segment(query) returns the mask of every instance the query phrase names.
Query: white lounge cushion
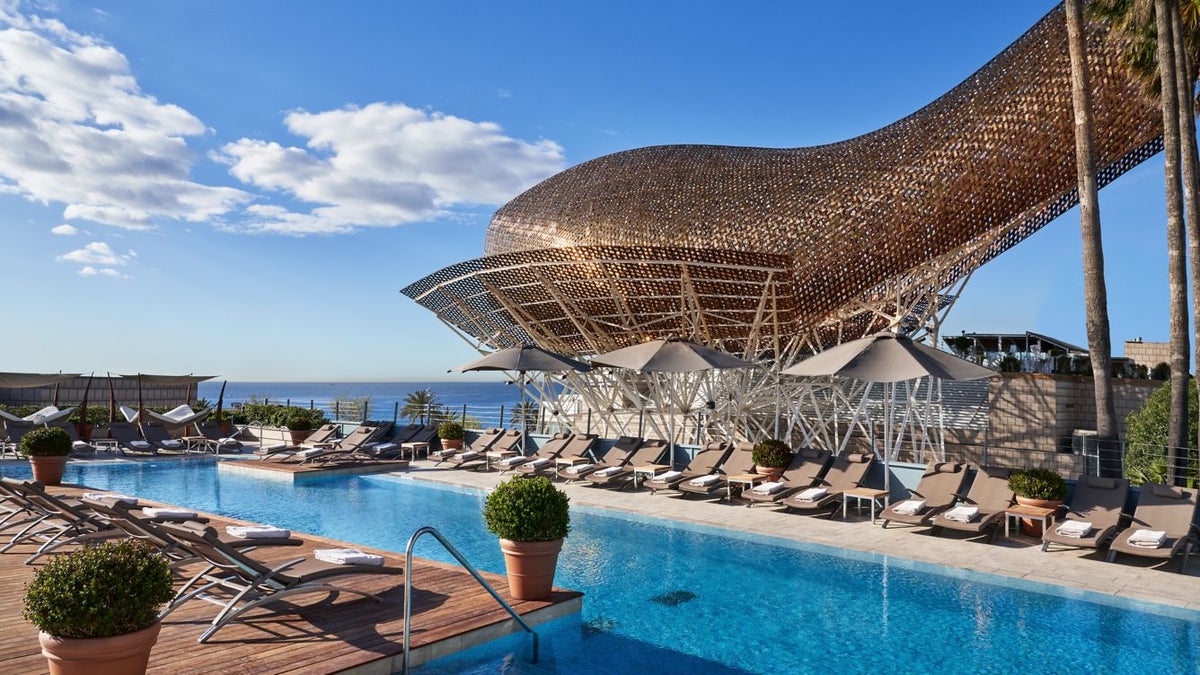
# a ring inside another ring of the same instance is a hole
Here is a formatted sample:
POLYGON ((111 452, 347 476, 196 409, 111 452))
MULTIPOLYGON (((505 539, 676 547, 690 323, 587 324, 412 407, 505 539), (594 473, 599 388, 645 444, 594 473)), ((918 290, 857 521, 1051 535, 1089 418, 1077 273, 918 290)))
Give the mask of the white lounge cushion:
POLYGON ((344 548, 340 549, 314 549, 314 558, 325 562, 343 565, 367 565, 382 566, 384 560, 382 556, 363 552, 357 549, 344 548))

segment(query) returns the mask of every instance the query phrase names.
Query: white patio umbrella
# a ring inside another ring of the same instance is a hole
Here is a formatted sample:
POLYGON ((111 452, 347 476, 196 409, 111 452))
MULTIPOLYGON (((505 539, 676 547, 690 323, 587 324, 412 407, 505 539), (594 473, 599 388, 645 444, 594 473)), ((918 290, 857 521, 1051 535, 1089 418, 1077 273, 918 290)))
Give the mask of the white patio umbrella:
POLYGON ((514 371, 518 373, 521 398, 522 453, 526 455, 527 416, 524 408, 525 398, 524 381, 527 372, 547 372, 573 370, 583 372, 590 370, 591 366, 563 355, 553 353, 532 345, 523 345, 499 350, 458 368, 459 372, 484 371, 514 371))
MULTIPOLYGON (((895 382, 927 377, 956 381, 981 379, 996 376, 996 372, 950 354, 890 332, 882 332, 874 335, 838 345, 782 370, 781 374, 810 377, 831 376, 884 384, 884 421, 890 423, 892 414, 892 387, 895 382)), ((884 456, 885 490, 890 490, 890 432, 885 438, 884 456)))
MULTIPOLYGON (((752 368, 755 364, 710 347, 677 337, 641 343, 596 356, 591 361, 593 365, 623 368, 648 373, 680 373, 724 369, 752 368)), ((673 469, 674 461, 674 421, 672 397, 668 393, 668 408, 670 435, 668 454, 673 469)))

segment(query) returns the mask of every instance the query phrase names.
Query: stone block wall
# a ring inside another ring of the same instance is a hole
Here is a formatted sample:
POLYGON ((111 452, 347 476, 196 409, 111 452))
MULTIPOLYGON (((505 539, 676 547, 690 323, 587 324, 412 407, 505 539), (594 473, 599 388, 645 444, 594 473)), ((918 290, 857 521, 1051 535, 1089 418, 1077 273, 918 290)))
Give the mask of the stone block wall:
POLYGON ((1170 354, 1169 343, 1159 342, 1146 342, 1139 340, 1124 341, 1124 356, 1137 364, 1142 365, 1151 370, 1160 363, 1169 363, 1170 354))

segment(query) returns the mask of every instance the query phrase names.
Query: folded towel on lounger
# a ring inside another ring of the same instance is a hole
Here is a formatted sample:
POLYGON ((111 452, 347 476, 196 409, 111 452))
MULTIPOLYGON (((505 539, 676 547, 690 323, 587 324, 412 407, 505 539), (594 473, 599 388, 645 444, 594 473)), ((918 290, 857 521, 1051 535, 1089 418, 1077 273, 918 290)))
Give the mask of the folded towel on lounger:
POLYGON ((503 468, 510 468, 515 465, 525 463, 529 459, 524 456, 517 456, 515 457, 503 458, 494 462, 493 461, 493 466, 503 468))
POLYGON ((183 443, 177 440, 173 439, 169 439, 160 441, 161 446, 166 448, 175 449, 179 449, 184 447, 183 443))
POLYGON ((151 443, 143 440, 135 440, 129 442, 129 446, 136 449, 150 449, 154 447, 151 443))
POLYGON ((240 538, 254 539, 261 538, 289 538, 291 534, 290 530, 284 529, 269 525, 253 525, 249 526, 227 526, 226 530, 229 535, 240 538))
POLYGON ((314 558, 325 562, 343 565, 370 565, 381 566, 385 560, 381 555, 369 554, 356 549, 342 548, 344 549, 314 549, 314 558))
POLYGON ((959 505, 949 510, 943 515, 946 519, 964 523, 969 523, 979 515, 979 508, 974 506, 959 505))
POLYGON ((919 513, 924 509, 926 504, 925 500, 916 500, 910 499, 899 502, 893 509, 894 513, 905 515, 915 515, 919 513))
POLYGON ((159 518, 196 518, 197 512, 181 509, 160 507, 146 507, 141 510, 145 516, 152 519, 159 518))
POLYGON ((655 476, 652 480, 654 482, 668 483, 682 476, 684 472, 680 471, 674 471, 672 470, 655 476))
POLYGON ((814 502, 828 494, 828 489, 821 487, 814 487, 803 490, 798 494, 797 498, 802 501, 810 501, 814 502))
POLYGON ((591 469, 594 465, 589 463, 587 464, 582 464, 573 466, 566 469, 566 473, 571 474, 578 474, 584 471, 591 469))
POLYGON ((1128 542, 1131 545, 1146 548, 1157 548, 1165 542, 1166 538, 1166 532, 1142 529, 1138 529, 1129 537, 1128 542))
POLYGON ((475 451, 468 451, 461 453, 457 454, 456 459, 458 461, 464 462, 476 459, 482 456, 482 453, 475 451))
POLYGON ((301 450, 294 454, 298 457, 307 458, 326 452, 327 449, 321 448, 311 448, 307 449, 301 450))
POLYGON ((373 450, 376 454, 394 451, 400 447, 397 443, 380 443, 374 445, 373 450))
MULTIPOLYGON (((259 452, 273 452, 285 449, 285 448, 290 447, 285 443, 277 443, 275 444, 260 446, 259 452)), ((231 438, 223 438, 220 442, 224 442, 228 440, 235 440, 231 438)))
POLYGON ((88 443, 79 439, 79 441, 72 441, 72 448, 75 450, 82 450, 87 449, 93 447, 88 443))
POLYGON ((755 487, 751 490, 754 494, 765 495, 769 495, 782 489, 785 485, 781 482, 766 482, 755 487))
POLYGON ((1066 520, 1059 525, 1054 531, 1061 536, 1075 538, 1082 538, 1089 534, 1093 528, 1093 523, 1085 521, 1066 520))
POLYGON ((622 467, 605 467, 607 468, 600 469, 593 473, 594 476, 607 477, 615 475, 623 471, 622 467))
POLYGON ((714 474, 696 478, 689 481, 689 485, 700 487, 708 486, 718 482, 721 478, 721 476, 714 474))
POLYGON ((110 501, 124 503, 133 506, 137 506, 139 501, 138 498, 118 493, 86 493, 82 496, 86 499, 101 501, 110 501))
MULTIPOLYGON (((532 467, 536 468, 540 468, 551 464, 553 460, 546 458, 538 458, 530 461, 529 464, 532 467)), ((518 457, 513 459, 519 459, 518 457)))

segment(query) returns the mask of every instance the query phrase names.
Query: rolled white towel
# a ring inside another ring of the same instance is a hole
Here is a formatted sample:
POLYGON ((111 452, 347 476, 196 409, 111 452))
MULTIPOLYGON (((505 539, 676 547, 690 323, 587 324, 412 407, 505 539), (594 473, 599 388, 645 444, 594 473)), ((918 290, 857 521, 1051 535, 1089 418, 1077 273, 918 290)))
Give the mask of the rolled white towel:
POLYGON ((650 481, 652 482, 669 483, 682 476, 684 472, 671 470, 657 475, 650 481))
POLYGON ((227 526, 226 531, 229 535, 240 538, 254 539, 261 538, 289 538, 291 534, 290 530, 284 529, 269 525, 253 525, 249 526, 227 526))
MULTIPOLYGON (((532 460, 528 463, 531 467, 540 468, 551 464, 553 460, 546 458, 538 458, 532 460)), ((513 459, 519 459, 518 457, 513 459)))
POLYGON ((801 491, 797 496, 798 500, 805 501, 814 502, 828 494, 827 488, 821 487, 813 487, 801 491))
POLYGON ((110 501, 122 503, 132 506, 137 506, 139 501, 138 498, 118 493, 84 493, 83 497, 86 499, 101 501, 110 501))
POLYGON ((325 562, 343 565, 367 565, 382 566, 384 561, 382 556, 368 553, 355 549, 345 548, 341 549, 314 549, 314 558, 325 562))
POLYGON ((376 454, 387 452, 391 452, 399 448, 399 444, 389 442, 387 443, 383 443, 375 444, 373 449, 376 454))
POLYGON ((600 469, 594 472, 592 475, 602 477, 607 477, 615 475, 623 471, 622 467, 608 467, 606 468, 600 469))
POLYGON ((476 451, 468 451, 466 452, 458 453, 456 456, 456 461, 464 462, 479 458, 483 454, 476 451))
MULTIPOLYGON (((275 444, 261 446, 260 449, 261 452, 272 452, 282 450, 290 446, 284 443, 277 443, 275 444)), ((230 440, 234 440, 232 439, 221 439, 221 441, 230 440)))
POLYGON ((721 475, 712 474, 700 477, 687 481, 690 486, 703 487, 711 485, 717 482, 721 479, 721 475))
POLYGON ((295 456, 305 458, 309 458, 320 454, 326 452, 326 449, 320 448, 310 448, 302 450, 295 453, 295 456))
POLYGON ((752 493, 760 495, 769 495, 782 489, 785 485, 781 482, 767 482, 754 487, 751 491, 752 493))
POLYGON ((87 449, 93 447, 88 443, 79 439, 79 441, 72 441, 72 448, 76 450, 80 450, 87 449))
POLYGON ((591 469, 595 465, 588 463, 587 464, 583 464, 572 466, 566 469, 566 473, 576 475, 580 473, 591 469))
POLYGON ((979 511, 978 507, 963 505, 959 505, 949 510, 943 515, 946 519, 958 522, 968 523, 978 515, 979 511))
POLYGON ((154 447, 151 443, 143 440, 135 440, 129 442, 129 446, 136 449, 150 449, 154 447))
POLYGON ((915 515, 919 513, 925 508, 926 500, 918 500, 910 499, 899 502, 893 509, 893 512, 904 515, 915 515))
POLYGON ((529 459, 523 456, 516 456, 518 457, 503 458, 493 463, 493 466, 501 468, 510 468, 516 465, 524 463, 529 459))
POLYGON ((196 512, 176 508, 156 507, 146 507, 141 510, 145 516, 149 518, 194 518, 198 515, 196 512))
POLYGON ((1092 531, 1094 525, 1090 522, 1084 521, 1065 520, 1055 530, 1056 534, 1067 537, 1076 538, 1083 538, 1092 531))
POLYGON ((1131 545, 1146 548, 1159 548, 1165 541, 1167 532, 1143 529, 1138 529, 1129 537, 1128 542, 1131 545))

